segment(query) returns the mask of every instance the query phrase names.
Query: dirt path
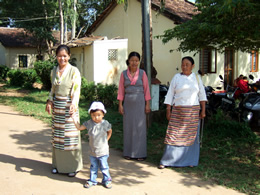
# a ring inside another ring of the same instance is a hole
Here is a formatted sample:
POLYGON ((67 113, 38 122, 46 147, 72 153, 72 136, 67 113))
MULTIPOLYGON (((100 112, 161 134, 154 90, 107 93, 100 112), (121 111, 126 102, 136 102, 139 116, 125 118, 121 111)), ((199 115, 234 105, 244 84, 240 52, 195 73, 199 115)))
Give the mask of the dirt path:
MULTIPOLYGON (((113 181, 113 189, 106 189, 100 185, 87 189, 83 188, 83 184, 89 175, 89 162, 87 153, 88 149, 88 144, 83 141, 83 151, 84 169, 74 178, 70 178, 65 175, 55 175, 51 174, 51 155, 50 132, 50 127, 40 121, 27 116, 24 116, 7 106, 0 105, 0 135, 1 139, 0 158, 0 194, 9 195, 56 195, 60 194, 64 195, 68 194, 79 195, 88 193, 92 194, 135 195, 143 194, 154 195, 159 194, 170 195, 174 194, 178 195, 181 194, 185 195, 190 194, 226 194, 231 195, 240 193, 202 180, 198 178, 175 172, 174 170, 166 169, 160 170, 150 163, 133 161, 128 161, 122 158, 121 152, 110 149, 110 155, 109 162, 111 174, 113 181)), ((101 181, 101 175, 99 172, 98 181, 101 181)))
POLYGON ((0 83, 0 96, 7 96, 18 97, 22 97, 26 96, 29 92, 29 90, 20 89, 20 90, 11 89, 7 89, 3 87, 7 84, 0 83))

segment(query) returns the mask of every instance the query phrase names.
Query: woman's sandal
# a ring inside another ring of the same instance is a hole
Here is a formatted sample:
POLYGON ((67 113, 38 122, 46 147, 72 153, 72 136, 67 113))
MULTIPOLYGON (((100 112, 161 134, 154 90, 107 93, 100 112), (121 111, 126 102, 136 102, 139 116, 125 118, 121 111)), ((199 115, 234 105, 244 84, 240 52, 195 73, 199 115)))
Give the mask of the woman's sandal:
POLYGON ((84 183, 84 188, 89 188, 95 185, 91 182, 86 181, 85 185, 84 183))
POLYGON ((58 172, 56 168, 53 168, 52 170, 52 174, 57 174, 58 172))
POLYGON ((123 157, 127 160, 131 160, 131 158, 127 156, 125 156, 123 157))
POLYGON ((78 172, 71 172, 73 173, 68 173, 68 177, 75 177, 77 173, 78 172))
POLYGON ((144 161, 146 159, 142 158, 137 158, 137 161, 144 161))
POLYGON ((164 165, 160 165, 159 164, 158 169, 164 169, 166 167, 164 165))

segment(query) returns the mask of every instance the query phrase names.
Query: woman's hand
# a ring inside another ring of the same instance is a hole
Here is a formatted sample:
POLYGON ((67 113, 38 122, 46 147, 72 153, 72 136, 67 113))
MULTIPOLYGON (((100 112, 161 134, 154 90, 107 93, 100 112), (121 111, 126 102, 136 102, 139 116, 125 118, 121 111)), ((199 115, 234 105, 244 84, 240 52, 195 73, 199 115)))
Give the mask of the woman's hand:
POLYGON ((169 122, 171 114, 171 110, 169 109, 167 109, 166 114, 166 118, 169 122))
POLYGON ((146 104, 145 107, 145 113, 150 113, 151 109, 150 108, 150 104, 146 104))
POLYGON ((202 110, 201 109, 200 115, 200 119, 202 119, 206 117, 205 109, 204 111, 202 110))
POLYGON ((200 115, 200 119, 202 119, 206 117, 206 111, 205 113, 206 105, 206 101, 200 101, 201 109, 200 115))
POLYGON ((49 100, 48 100, 46 104, 46 106, 45 111, 49 113, 47 114, 51 114, 51 111, 53 107, 53 102, 49 100))
POLYGON ((167 104, 166 109, 166 118, 169 122, 170 119, 171 113, 171 105, 167 104))
POLYGON ((124 110, 123 106, 119 104, 119 108, 118 109, 119 113, 123 115, 124 114, 124 110))
POLYGON ((71 104, 70 107, 69 114, 72 115, 76 112, 76 108, 74 104, 71 104))

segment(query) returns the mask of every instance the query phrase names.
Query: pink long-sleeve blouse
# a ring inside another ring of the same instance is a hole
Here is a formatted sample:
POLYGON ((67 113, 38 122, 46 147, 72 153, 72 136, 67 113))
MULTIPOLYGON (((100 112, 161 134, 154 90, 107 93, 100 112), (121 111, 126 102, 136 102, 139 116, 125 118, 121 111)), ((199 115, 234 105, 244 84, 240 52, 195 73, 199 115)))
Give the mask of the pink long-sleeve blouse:
MULTIPOLYGON (((150 95, 148 79, 146 74, 144 71, 142 78, 144 90, 144 93, 145 101, 147 101, 151 100, 151 95, 150 95)), ((124 81, 124 76, 122 71, 120 78, 119 84, 118 93, 117 99, 123 101, 124 99, 125 94, 124 81)), ((133 84, 135 83, 134 80, 135 82, 138 78, 139 74, 139 68, 136 72, 133 78, 132 76, 131 78, 130 73, 129 69, 127 69, 127 73, 128 77, 133 84)))

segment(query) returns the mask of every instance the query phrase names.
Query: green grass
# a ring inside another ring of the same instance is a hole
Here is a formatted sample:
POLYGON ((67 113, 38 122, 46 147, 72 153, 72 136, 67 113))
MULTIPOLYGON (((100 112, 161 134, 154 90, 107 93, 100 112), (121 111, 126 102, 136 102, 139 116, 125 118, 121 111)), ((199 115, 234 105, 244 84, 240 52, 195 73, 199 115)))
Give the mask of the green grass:
MULTIPOLYGON (((191 175, 194 175, 202 179, 211 181, 217 184, 231 188, 247 194, 260 194, 260 159, 259 138, 244 124, 240 124, 233 121, 223 120, 224 116, 220 113, 206 124, 204 129, 203 144, 200 155, 200 162, 198 167, 190 168, 175 168, 176 171, 191 175)), ((25 97, 16 97, 0 96, 0 100, 1 104, 12 106, 17 110, 29 116, 32 116, 45 122, 51 125, 51 116, 45 112, 45 104, 48 97, 48 92, 44 91, 37 90, 29 92, 25 97)), ((161 118, 152 123, 148 130, 147 142, 148 152, 148 156, 147 160, 157 166, 163 153, 165 132, 167 127, 167 122, 164 117, 165 115, 163 111, 157 118, 161 118)), ((110 147, 122 151, 123 143, 122 117, 116 109, 107 108, 108 111, 105 117, 112 125, 113 133, 110 141, 110 147)), ((81 122, 88 120, 90 117, 87 112, 90 103, 80 100, 80 118, 81 122)), ((82 132, 83 139, 87 139, 86 132, 82 132)), ((4 87, 0 88, 0 92, 7 91, 4 87)), ((12 91, 18 90, 17 88, 7 88, 12 91)))

